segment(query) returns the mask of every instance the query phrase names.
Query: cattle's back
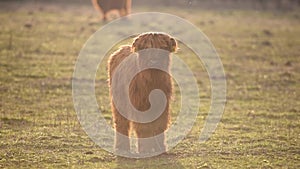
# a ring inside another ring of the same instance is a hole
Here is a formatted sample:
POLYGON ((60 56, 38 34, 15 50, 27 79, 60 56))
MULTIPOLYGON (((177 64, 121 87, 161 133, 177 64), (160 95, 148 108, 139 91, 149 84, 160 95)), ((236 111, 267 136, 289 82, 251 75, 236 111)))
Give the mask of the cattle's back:
POLYGON ((108 12, 109 10, 116 9, 125 9, 126 7, 126 0, 98 0, 98 3, 102 9, 104 13, 108 12))
POLYGON ((118 50, 110 56, 108 62, 109 84, 111 84, 112 78, 112 76, 116 69, 124 59, 132 54, 131 47, 131 46, 126 45, 121 47, 120 46, 119 50, 118 50))

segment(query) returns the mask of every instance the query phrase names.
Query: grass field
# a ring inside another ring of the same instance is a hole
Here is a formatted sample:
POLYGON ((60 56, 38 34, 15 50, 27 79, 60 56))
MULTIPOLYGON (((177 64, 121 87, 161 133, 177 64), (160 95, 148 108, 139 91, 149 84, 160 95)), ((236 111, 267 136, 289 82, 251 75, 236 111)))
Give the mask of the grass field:
MULTIPOLYGON (((209 108, 210 91, 210 85, 207 74, 202 67, 197 67, 199 62, 188 49, 182 46, 179 55, 185 56, 189 65, 193 70, 198 80, 202 102, 195 127, 183 141, 165 155, 144 159, 131 159, 119 158, 101 149, 88 137, 79 124, 73 105, 72 94, 72 75, 79 51, 88 38, 99 28, 103 25, 90 4, 76 5, 63 5, 23 4, 18 1, 14 2, 0 2, 0 97, 0 168, 137 168, 296 168, 300 168, 300 63, 300 16, 299 11, 282 12, 271 11, 209 10, 200 10, 188 8, 163 7, 152 9, 145 7, 134 7, 133 12, 156 11, 175 14, 190 21, 202 30, 210 39, 215 46, 223 62, 227 80, 227 102, 225 111, 216 131, 209 141, 202 144, 198 142, 199 135, 209 108)), ((100 109, 106 114, 107 121, 111 120, 107 88, 96 88, 100 109)), ((106 86, 105 62, 95 82, 102 86, 106 86)), ((174 103, 173 113, 175 116, 178 109, 174 103)))

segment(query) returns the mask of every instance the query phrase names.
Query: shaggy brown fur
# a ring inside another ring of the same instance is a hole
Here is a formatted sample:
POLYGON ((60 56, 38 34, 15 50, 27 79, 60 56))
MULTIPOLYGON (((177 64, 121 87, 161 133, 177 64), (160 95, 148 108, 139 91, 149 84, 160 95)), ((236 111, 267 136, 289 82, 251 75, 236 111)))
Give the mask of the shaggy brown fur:
MULTIPOLYGON (((167 105, 163 113, 158 118, 151 122, 147 123, 141 123, 133 122, 124 117, 118 112, 112 99, 111 100, 112 114, 116 131, 126 136, 130 136, 130 131, 133 131, 138 138, 148 138, 162 133, 167 129, 170 122, 169 107, 169 102, 171 98, 172 90, 172 83, 171 76, 167 73, 161 70, 155 69, 146 69, 135 76, 131 82, 129 88, 129 97, 133 106, 140 111, 145 111, 150 108, 150 104, 148 98, 151 91, 155 89, 160 89, 165 93, 167 100, 167 105)), ((110 56, 108 63, 108 69, 110 92, 112 98, 112 87, 111 88, 112 78, 115 70, 125 58, 135 52, 137 53, 137 60, 136 64, 142 64, 149 61, 143 57, 143 52, 139 51, 150 48, 156 48, 166 50, 167 56, 163 56, 163 64, 168 68, 165 70, 170 70, 170 52, 174 52, 177 48, 177 43, 175 39, 164 33, 150 33, 152 32, 142 34, 136 38, 131 46, 123 46, 117 51, 110 56)), ((162 138, 159 138, 156 143, 138 141, 138 152, 146 152, 166 150, 165 139, 163 134, 162 138)), ((116 134, 115 143, 115 148, 128 151, 130 150, 130 146, 129 139, 120 139, 116 134)), ((126 72, 122 71, 122 75, 126 76, 126 72)), ((130 66, 127 72, 131 70, 130 66)))
POLYGON ((131 0, 92 0, 93 5, 96 10, 102 14, 102 18, 104 22, 105 21, 107 20, 107 13, 112 10, 118 10, 120 16, 125 16, 129 14, 130 14, 131 10, 131 0))

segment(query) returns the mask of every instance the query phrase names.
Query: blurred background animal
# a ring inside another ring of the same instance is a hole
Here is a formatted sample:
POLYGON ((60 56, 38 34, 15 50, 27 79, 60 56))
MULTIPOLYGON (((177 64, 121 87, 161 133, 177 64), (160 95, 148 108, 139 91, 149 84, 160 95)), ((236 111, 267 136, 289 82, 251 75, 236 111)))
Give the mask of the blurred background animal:
POLYGON ((109 18, 108 17, 107 15, 110 11, 114 10, 117 10, 120 16, 122 17, 127 15, 130 14, 131 10, 131 0, 92 0, 93 5, 96 10, 102 15, 102 20, 105 21, 109 18))

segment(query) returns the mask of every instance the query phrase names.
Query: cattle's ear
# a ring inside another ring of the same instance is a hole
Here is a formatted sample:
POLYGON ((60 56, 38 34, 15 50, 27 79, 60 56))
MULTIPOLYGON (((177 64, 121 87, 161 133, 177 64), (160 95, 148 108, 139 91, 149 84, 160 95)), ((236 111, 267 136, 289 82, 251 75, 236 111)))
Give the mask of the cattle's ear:
POLYGON ((137 52, 139 49, 139 44, 138 46, 139 42, 139 38, 137 38, 139 37, 135 38, 133 43, 132 46, 132 52, 137 52))
POLYGON ((170 45, 170 52, 176 52, 178 48, 177 43, 177 42, 174 38, 170 38, 169 47, 170 45))

